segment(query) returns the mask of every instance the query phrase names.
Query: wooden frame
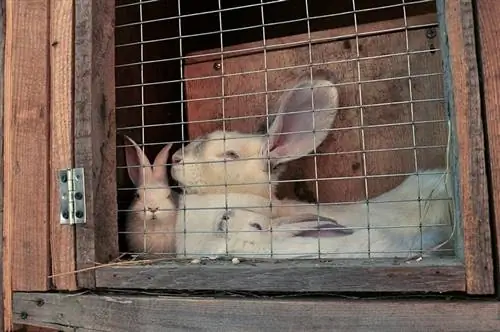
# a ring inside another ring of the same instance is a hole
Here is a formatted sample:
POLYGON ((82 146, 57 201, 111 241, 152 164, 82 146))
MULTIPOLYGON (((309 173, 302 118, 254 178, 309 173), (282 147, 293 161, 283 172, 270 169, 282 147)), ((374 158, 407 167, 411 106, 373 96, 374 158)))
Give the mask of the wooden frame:
POLYGON ((500 289, 500 155, 499 151, 500 147, 500 88, 498 79, 500 76, 500 63, 497 56, 498 42, 498 33, 500 33, 500 28, 496 22, 496 18, 500 13, 500 3, 496 2, 486 5, 484 1, 478 1, 476 4, 476 12, 480 52, 479 54, 482 72, 483 92, 484 108, 487 136, 488 168, 491 182, 490 193, 492 205, 491 204, 493 234, 496 234, 496 248, 494 247, 497 264, 496 268, 497 284, 497 293, 500 289))
MULTIPOLYGON (((319 328, 330 330, 333 323, 342 321, 348 329, 356 326, 351 311, 359 318, 359 310, 365 313, 369 324, 383 324, 383 328, 407 326, 436 327, 445 322, 447 328, 458 330, 497 327, 499 302, 464 302, 440 303, 428 300, 417 304, 398 300, 386 304, 349 301, 258 301, 235 299, 188 299, 118 295, 68 295, 25 292, 103 288, 170 290, 188 289, 192 290, 302 293, 351 291, 404 292, 465 292, 469 294, 491 295, 495 293, 494 270, 484 134, 488 134, 491 165, 493 216, 499 216, 498 187, 497 127, 490 125, 484 133, 472 0, 437 0, 442 30, 443 50, 450 60, 445 62, 449 109, 454 116, 457 210, 463 225, 463 256, 456 259, 425 259, 408 263, 383 260, 327 262, 323 264, 246 262, 236 265, 226 261, 194 266, 185 261, 139 266, 114 266, 75 272, 118 257, 116 210, 108 207, 116 205, 114 90, 114 0, 30 1, 28 6, 24 1, 6 0, 6 15, 3 120, 4 142, 3 172, 6 180, 3 192, 3 259, 4 323, 7 328, 14 322, 55 327, 59 329, 81 327, 97 329, 105 323, 99 313, 104 307, 117 317, 131 308, 137 309, 131 319, 114 319, 123 328, 130 328, 161 315, 166 323, 176 325, 185 318, 183 327, 201 327, 188 318, 201 307, 208 308, 202 321, 207 325, 222 320, 227 328, 267 323, 258 312, 273 312, 277 318, 260 328, 280 329, 312 322, 311 311, 319 328), (87 224, 75 226, 59 225, 55 171, 66 167, 84 167, 86 172, 87 224), (84 304, 85 312, 65 311, 77 301, 84 304), (294 264, 294 275, 284 281, 283 275, 290 270, 290 264, 294 264), (396 307, 407 313, 390 319, 396 307), (146 309, 163 305, 166 310, 156 311, 146 309), (223 310, 228 319, 219 320, 223 310)), ((495 46, 490 17, 483 5, 478 5, 479 22, 484 30, 480 42, 485 68, 492 69, 484 72, 486 117, 488 124, 496 124, 496 64, 490 52, 495 46)), ((497 239, 500 244, 498 220, 494 219, 497 239)))
MULTIPOLYGON (((116 209, 109 208, 116 205, 115 149, 114 70, 114 0, 75 0, 75 128, 74 136, 75 156, 75 167, 84 167, 87 177, 86 188, 87 224, 76 227, 76 269, 82 269, 94 266, 96 262, 107 262, 118 256, 117 215, 116 209)), ((78 273, 78 287, 95 288, 95 276, 93 271, 78 273)))
POLYGON ((288 299, 194 298, 188 299, 176 297, 161 296, 155 297, 140 295, 90 295, 42 294, 19 293, 14 296, 15 321, 54 327, 61 331, 99 331, 108 330, 112 321, 112 330, 129 331, 161 331, 171 329, 182 331, 202 330, 211 331, 242 331, 246 330, 265 331, 284 331, 288 330, 307 331, 396 331, 413 330, 492 331, 497 330, 500 317, 500 302, 484 301, 450 301, 423 299, 386 301, 354 299, 292 300, 288 299), (74 311, 75 305, 80 309, 74 311))
POLYGON ((451 115, 453 121, 455 158, 452 159, 458 179, 457 184, 458 199, 456 209, 463 228, 463 242, 464 262, 466 270, 467 290, 469 294, 494 294, 489 206, 486 173, 486 166, 484 150, 484 139, 479 80, 479 72, 475 46, 473 5, 471 0, 440 1, 437 2, 443 18, 444 28, 441 35, 448 45, 443 48, 448 52, 443 55, 449 58, 449 62, 445 61, 445 81, 447 85, 451 115), (476 198, 471 201, 470 197, 476 198))
POLYGON ((411 266, 404 264, 395 265, 392 260, 373 260, 367 265, 358 261, 325 263, 319 266, 305 262, 293 264, 296 277, 283 281, 283 271, 289 268, 289 262, 273 264, 259 262, 243 266, 233 266, 228 262, 211 263, 201 266, 193 266, 186 262, 181 262, 143 266, 116 266, 99 268, 96 272, 96 286, 109 288, 202 289, 261 291, 290 291, 295 292, 347 290, 367 291, 371 290, 386 291, 465 291, 470 294, 493 294, 494 290, 488 205, 487 181, 486 176, 477 60, 474 45, 474 23, 471 0, 447 1, 438 0, 439 14, 442 29, 443 55, 448 55, 450 60, 445 67, 447 91, 449 98, 448 109, 456 120, 451 127, 457 138, 455 155, 456 169, 457 214, 464 227, 463 256, 456 260, 424 260, 411 266), (440 280, 450 280, 446 287, 440 280), (353 286, 361 283, 357 276, 362 277, 362 286, 353 286), (247 282, 250 275, 252 283, 247 282), (470 200, 471 196, 478 199, 470 200))
MULTIPOLYGON (((3 112, 4 90, 4 81, 3 79, 4 63, 5 28, 5 1, 1 0, 0 3, 0 79, 0 132, 3 133, 3 112)), ((0 161, 0 232, 3 234, 3 178, 3 165, 4 161, 2 157, 0 161)), ((0 265, 0 297, 2 300, 0 303, 0 316, 4 318, 4 293, 3 280, 4 276, 3 273, 4 267, 0 265)), ((3 236, 0 239, 0 256, 3 262, 3 236)), ((3 157, 3 135, 0 135, 0 152, 3 157)), ((0 330, 4 331, 4 320, 0 319, 0 330)), ((10 294, 7 294, 7 302, 10 302, 10 294)))

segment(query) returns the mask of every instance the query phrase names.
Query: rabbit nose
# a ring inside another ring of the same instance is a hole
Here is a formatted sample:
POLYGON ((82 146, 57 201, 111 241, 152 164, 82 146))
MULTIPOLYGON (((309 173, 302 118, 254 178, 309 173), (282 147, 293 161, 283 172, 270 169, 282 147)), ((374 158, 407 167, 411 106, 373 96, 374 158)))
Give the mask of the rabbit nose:
POLYGON ((148 208, 148 212, 149 211, 153 213, 157 212, 158 210, 157 206, 156 208, 148 208))
POLYGON ((174 164, 178 164, 182 162, 182 159, 180 155, 178 154, 174 154, 172 157, 172 163, 174 164))

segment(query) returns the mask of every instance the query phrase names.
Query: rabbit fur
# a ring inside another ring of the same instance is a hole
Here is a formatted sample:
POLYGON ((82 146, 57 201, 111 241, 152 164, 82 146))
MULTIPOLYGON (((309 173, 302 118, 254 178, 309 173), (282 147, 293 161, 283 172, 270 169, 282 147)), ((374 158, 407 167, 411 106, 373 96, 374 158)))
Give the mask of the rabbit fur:
POLYGON ((176 197, 169 186, 167 177, 166 164, 171 144, 165 145, 157 155, 152 165, 145 154, 131 138, 124 136, 132 145, 125 148, 128 175, 137 189, 134 199, 130 206, 126 221, 126 239, 130 251, 134 253, 157 253, 175 255, 175 241, 176 205, 176 197))
MULTIPOLYGON (((278 108, 267 135, 260 136, 234 131, 215 131, 197 139, 174 153, 172 159, 173 164, 171 173, 187 194, 220 194, 228 192, 255 195, 267 200, 267 206, 271 199, 276 208, 273 212, 280 216, 292 215, 297 212, 295 207, 286 207, 282 205, 298 202, 291 200, 277 200, 276 195, 276 183, 270 184, 270 180, 275 181, 283 170, 287 162, 300 158, 315 150, 327 136, 336 116, 339 101, 337 89, 329 79, 325 72, 319 72, 316 76, 321 78, 316 80, 303 79, 290 91, 283 94, 280 98, 278 108)), ((310 205, 311 212, 317 207, 310 205)))
POLYGON ((249 201, 245 194, 230 194, 226 197, 222 194, 207 195, 189 194, 182 199, 177 221, 177 241, 178 256, 195 257, 229 255, 244 257, 261 258, 270 257, 272 252, 274 258, 316 258, 320 249, 322 258, 362 258, 373 257, 383 257, 406 256, 434 247, 449 239, 452 230, 450 206, 448 190, 449 181, 443 170, 431 170, 410 176, 397 187, 371 200, 369 206, 364 202, 331 206, 333 212, 327 217, 306 213, 285 217, 273 217, 237 204, 249 201), (401 224, 413 227, 401 228, 382 228, 401 224), (371 230, 367 231, 368 214, 371 230), (348 228, 354 224, 364 228, 348 228), (420 221, 423 227, 419 227, 420 221))

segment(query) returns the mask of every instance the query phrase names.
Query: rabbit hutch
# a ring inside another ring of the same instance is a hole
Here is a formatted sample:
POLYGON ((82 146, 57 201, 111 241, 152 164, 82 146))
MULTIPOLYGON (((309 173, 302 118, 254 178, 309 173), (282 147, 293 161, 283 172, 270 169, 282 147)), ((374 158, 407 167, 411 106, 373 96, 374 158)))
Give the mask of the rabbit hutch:
POLYGON ((2 254, 3 331, 37 327, 45 331, 281 330, 362 331, 415 330, 492 331, 500 329, 500 249, 500 113, 498 85, 500 66, 496 53, 500 3, 468 0, 239 0, 34 0, 27 1, 1 0, 2 86, 2 254))

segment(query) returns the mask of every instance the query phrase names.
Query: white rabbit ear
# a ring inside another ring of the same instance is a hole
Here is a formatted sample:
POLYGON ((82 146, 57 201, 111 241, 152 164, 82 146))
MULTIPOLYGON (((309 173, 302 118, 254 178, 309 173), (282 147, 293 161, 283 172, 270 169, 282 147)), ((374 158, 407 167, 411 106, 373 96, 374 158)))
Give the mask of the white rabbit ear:
POLYGON ((149 160, 142 150, 139 147, 129 136, 123 135, 133 146, 129 146, 125 147, 126 162, 128 167, 127 168, 128 173, 130 178, 136 187, 138 187, 142 185, 152 176, 151 165, 149 160), (135 167, 137 166, 145 166, 143 167, 135 167))
POLYGON ((331 127, 335 119, 339 102, 338 99, 338 92, 333 83, 327 80, 303 81, 295 86, 293 91, 289 91, 281 96, 279 103, 279 108, 275 119, 268 132, 270 136, 268 144, 267 142, 262 146, 261 154, 277 160, 272 161, 275 165, 300 158, 312 151, 322 143, 329 133, 327 129, 331 127))
POLYGON ((289 217, 282 217, 273 219, 273 224, 276 222, 282 225, 277 227, 281 230, 289 230, 294 237, 327 237, 344 236, 352 234, 354 231, 340 224, 335 220, 327 217, 319 216, 319 222, 317 215, 309 214, 299 215, 289 217))
POLYGON ((166 165, 171 147, 172 147, 172 144, 166 144, 157 155, 153 163, 153 176, 156 180, 161 181, 167 183, 167 176, 166 165))

